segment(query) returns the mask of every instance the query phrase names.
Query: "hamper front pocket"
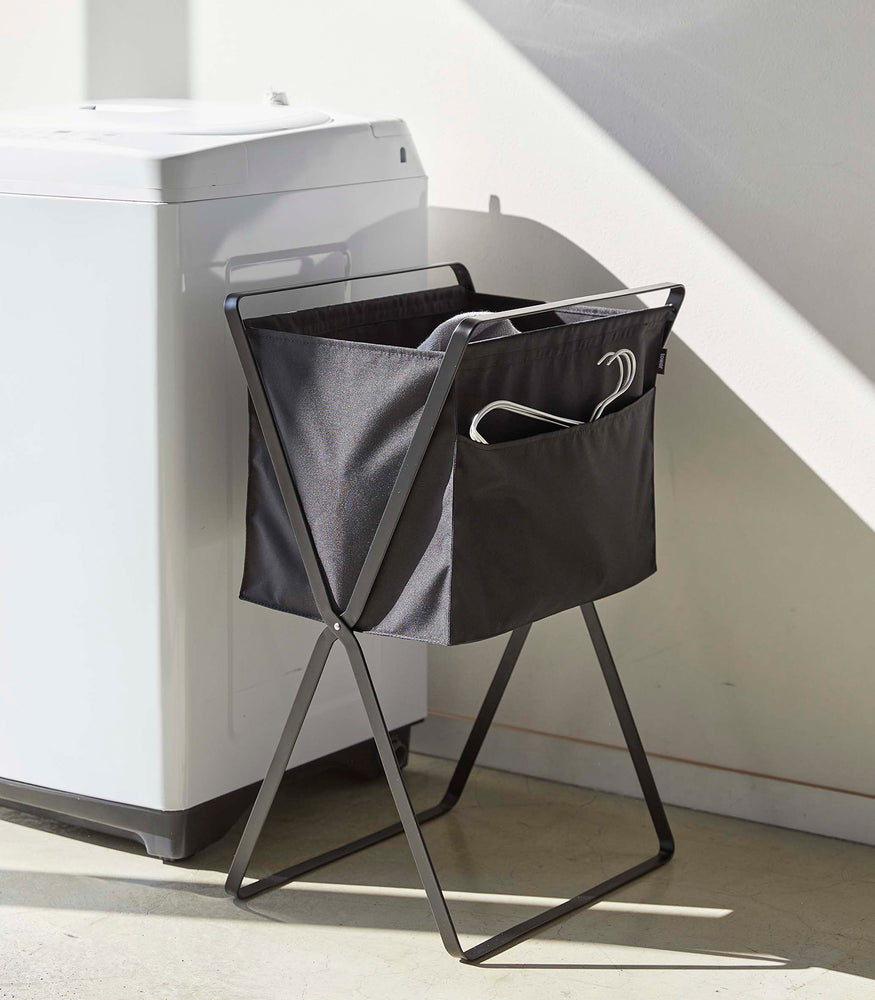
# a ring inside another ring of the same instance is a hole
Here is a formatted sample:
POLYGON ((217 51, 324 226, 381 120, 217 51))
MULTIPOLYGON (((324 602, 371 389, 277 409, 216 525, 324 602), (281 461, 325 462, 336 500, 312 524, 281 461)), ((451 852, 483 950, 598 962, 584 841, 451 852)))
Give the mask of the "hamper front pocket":
POLYGON ((652 436, 654 389, 633 403, 596 421, 519 440, 482 446, 461 435, 457 437, 455 470, 451 642, 465 642, 490 636, 630 587, 655 571, 655 558, 652 436))

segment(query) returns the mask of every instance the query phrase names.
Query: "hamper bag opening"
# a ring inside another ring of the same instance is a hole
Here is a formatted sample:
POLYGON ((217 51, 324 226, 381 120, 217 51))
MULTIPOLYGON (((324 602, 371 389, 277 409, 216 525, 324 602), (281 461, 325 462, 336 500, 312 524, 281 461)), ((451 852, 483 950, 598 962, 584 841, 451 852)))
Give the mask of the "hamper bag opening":
MULTIPOLYGON (((545 313, 512 336, 472 341, 467 348, 356 630, 455 645, 485 638, 627 588, 655 571, 652 463, 653 391, 658 359, 674 315, 665 307, 635 311, 597 310, 545 313), (585 422, 537 435, 506 420, 496 444, 480 445, 466 437, 472 415, 486 403, 502 397, 585 422), (598 364, 599 357, 622 346, 634 351, 639 363, 634 383, 601 419, 589 421, 594 406, 616 383, 616 372, 598 364)), ((425 291, 249 320, 248 337, 316 551, 337 608, 345 609, 444 355, 415 349, 436 326, 461 312, 516 308, 530 301, 482 295, 461 287, 425 291)), ((320 619, 259 423, 251 409, 246 551, 241 598, 284 611, 320 619)))
POLYGON ((532 300, 477 293, 460 285, 339 304, 292 313, 263 317, 250 321, 251 326, 258 328, 360 343, 416 349, 437 326, 459 313, 475 311, 493 311, 534 304, 532 300))

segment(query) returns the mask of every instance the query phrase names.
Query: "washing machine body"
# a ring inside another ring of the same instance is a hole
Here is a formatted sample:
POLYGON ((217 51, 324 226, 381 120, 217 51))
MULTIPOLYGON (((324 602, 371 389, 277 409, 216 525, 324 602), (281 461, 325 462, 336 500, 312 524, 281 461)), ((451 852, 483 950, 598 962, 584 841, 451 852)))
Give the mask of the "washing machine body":
MULTIPOLYGON (((244 541, 247 446, 247 393, 221 309, 227 292, 288 286, 426 263, 426 178, 404 122, 270 106, 124 101, 38 110, 0 117, 0 295, 5 363, 0 408, 0 447, 5 485, 0 498, 0 803, 139 839, 157 857, 182 858, 223 833, 242 811, 263 774, 294 696, 318 625, 238 600, 244 541)), ((369 730, 348 667, 339 655, 327 667, 290 768, 366 750, 369 730)), ((388 723, 402 734, 426 713, 425 649, 412 642, 365 637, 388 723)), ((351 295, 352 281, 264 298, 264 312, 322 304, 351 295)))

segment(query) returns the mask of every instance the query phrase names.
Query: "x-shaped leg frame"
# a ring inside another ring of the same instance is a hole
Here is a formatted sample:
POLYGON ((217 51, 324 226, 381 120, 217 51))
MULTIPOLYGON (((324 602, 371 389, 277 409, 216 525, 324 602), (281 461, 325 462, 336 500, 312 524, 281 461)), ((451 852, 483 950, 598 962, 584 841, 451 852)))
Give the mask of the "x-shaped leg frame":
POLYGON ((274 755, 251 812, 227 878, 226 891, 243 900, 265 891, 292 881, 306 873, 403 832, 407 839, 441 938, 449 954, 466 962, 478 962, 506 949, 541 928, 578 909, 583 908, 668 861, 675 850, 672 833, 628 703, 593 603, 581 607, 658 839, 658 851, 654 855, 587 890, 464 951, 462 947, 420 828, 422 824, 449 811, 459 800, 531 627, 521 627, 512 633, 447 788, 440 802, 418 813, 413 810, 367 664, 356 635, 342 624, 339 630, 326 627, 317 640, 289 716, 274 755), (255 847, 290 758, 332 646, 338 639, 345 647, 400 820, 401 821, 243 886, 243 881, 255 847))

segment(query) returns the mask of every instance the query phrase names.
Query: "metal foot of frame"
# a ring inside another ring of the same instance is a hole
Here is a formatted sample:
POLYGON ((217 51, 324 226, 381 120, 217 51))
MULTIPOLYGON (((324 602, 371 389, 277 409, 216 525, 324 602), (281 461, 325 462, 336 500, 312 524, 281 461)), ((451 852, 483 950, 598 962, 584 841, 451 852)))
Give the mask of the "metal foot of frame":
POLYGON ((287 722, 235 854, 225 888, 242 900, 289 882, 303 874, 403 832, 407 839, 446 951, 465 962, 477 962, 502 951, 562 917, 595 901, 667 862, 675 851, 672 833, 608 645, 593 604, 581 608, 658 838, 659 849, 652 857, 547 910, 500 933, 467 950, 463 951, 422 834, 420 825, 449 811, 459 800, 529 631, 529 625, 513 631, 444 795, 436 804, 416 814, 410 801, 366 662, 354 633, 343 625, 340 630, 325 629, 318 639, 287 722), (244 886, 243 878, 290 757, 332 645, 337 639, 344 644, 371 727, 400 821, 244 886))

